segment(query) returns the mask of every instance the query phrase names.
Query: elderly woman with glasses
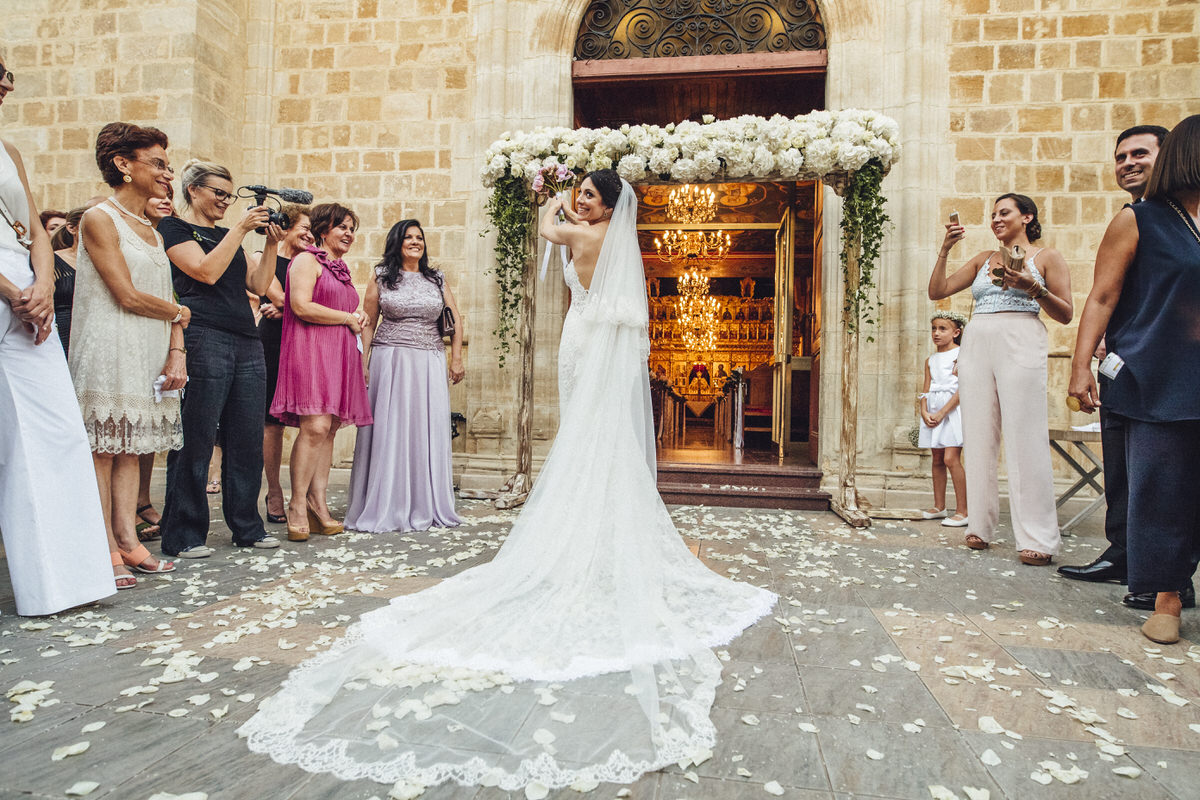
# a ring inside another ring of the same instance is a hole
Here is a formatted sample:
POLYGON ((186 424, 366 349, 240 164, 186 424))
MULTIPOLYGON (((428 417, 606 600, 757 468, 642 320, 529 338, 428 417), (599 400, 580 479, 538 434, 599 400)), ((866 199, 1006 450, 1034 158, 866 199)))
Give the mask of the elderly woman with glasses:
POLYGON ((182 406, 184 447, 168 456, 166 497, 162 525, 162 552, 185 558, 204 558, 214 553, 206 543, 209 526, 208 467, 220 427, 224 447, 222 464, 223 510, 235 547, 278 548, 279 541, 265 532, 257 503, 261 479, 266 373, 262 345, 247 293, 266 294, 274 274, 276 250, 283 231, 268 222, 268 209, 255 205, 244 211, 231 229, 218 226, 236 195, 230 171, 219 165, 193 160, 185 165, 181 173, 183 216, 164 218, 158 225, 172 263, 173 284, 181 302, 192 310, 191 324, 185 333, 189 379, 182 406), (262 258, 251 268, 242 242, 251 231, 265 227, 267 236, 262 258))

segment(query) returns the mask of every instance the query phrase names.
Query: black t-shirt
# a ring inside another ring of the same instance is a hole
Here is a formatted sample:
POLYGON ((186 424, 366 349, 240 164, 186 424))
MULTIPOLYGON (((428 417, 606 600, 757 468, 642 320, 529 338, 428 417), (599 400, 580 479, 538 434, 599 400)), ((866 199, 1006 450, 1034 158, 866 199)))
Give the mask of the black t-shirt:
MULTIPOLYGON (((192 278, 172 263, 173 285, 181 303, 189 307, 192 315, 191 323, 218 329, 237 334, 258 337, 258 331, 246 291, 247 263, 243 249, 239 247, 230 264, 214 284, 210 285, 192 278)), ((158 231, 164 241, 165 250, 188 241, 196 241, 205 253, 212 252, 229 230, 225 228, 197 226, 176 217, 168 217, 159 222, 158 231)))

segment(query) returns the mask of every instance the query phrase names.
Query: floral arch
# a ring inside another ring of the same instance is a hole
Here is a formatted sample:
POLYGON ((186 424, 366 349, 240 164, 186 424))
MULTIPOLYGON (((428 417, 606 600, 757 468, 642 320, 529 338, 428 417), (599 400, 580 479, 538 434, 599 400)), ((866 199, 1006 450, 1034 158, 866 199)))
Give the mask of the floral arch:
POLYGON ((531 483, 532 441, 531 433, 533 276, 535 272, 537 196, 531 184, 547 166, 564 165, 578 177, 591 170, 613 168, 632 184, 660 183, 753 182, 818 180, 830 185, 843 200, 841 262, 844 279, 843 315, 844 339, 840 488, 834 508, 854 524, 866 524, 867 518, 859 511, 854 479, 857 418, 857 360, 859 327, 873 323, 878 306, 873 275, 887 221, 881 187, 883 179, 900 155, 899 126, 891 118, 868 110, 817 111, 792 118, 745 116, 720 121, 710 117, 666 125, 624 125, 619 128, 538 128, 529 132, 504 133, 487 150, 480 180, 492 191, 486 208, 496 236, 494 270, 499 292, 499 318, 495 332, 502 365, 515 339, 521 346, 523 371, 519 417, 517 472, 502 491, 498 505, 521 503, 531 483))

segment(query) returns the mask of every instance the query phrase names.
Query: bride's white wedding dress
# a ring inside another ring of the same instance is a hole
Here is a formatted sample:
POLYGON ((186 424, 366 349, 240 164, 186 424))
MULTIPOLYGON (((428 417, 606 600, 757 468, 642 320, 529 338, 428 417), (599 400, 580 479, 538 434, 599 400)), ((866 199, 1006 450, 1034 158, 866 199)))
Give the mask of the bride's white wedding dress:
POLYGON ((523 510, 494 559, 366 614, 330 650, 299 666, 240 730, 251 748, 279 761, 342 777, 429 786, 447 780, 515 789, 536 782, 552 788, 595 781, 631 782, 643 773, 702 754, 716 740, 709 713, 722 668, 711 648, 727 642, 774 607, 775 595, 761 588, 725 579, 705 567, 682 542, 656 489, 654 440, 647 367, 649 347, 644 276, 636 234, 636 197, 624 181, 589 291, 582 286, 571 263, 563 271, 573 299, 563 327, 559 359, 561 422, 555 442, 523 510))

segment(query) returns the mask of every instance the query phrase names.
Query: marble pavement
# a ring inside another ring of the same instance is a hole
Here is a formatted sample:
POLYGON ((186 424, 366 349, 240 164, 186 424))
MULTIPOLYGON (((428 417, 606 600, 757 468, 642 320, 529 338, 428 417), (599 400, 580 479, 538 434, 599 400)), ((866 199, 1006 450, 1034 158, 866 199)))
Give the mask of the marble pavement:
MULTIPOLYGON (((719 739, 712 758, 697 766, 667 768, 626 787, 605 784, 585 795, 562 789, 550 797, 650 800, 739 800, 776 796, 805 800, 821 798, 1195 798, 1200 776, 1200 612, 1184 611, 1184 642, 1155 647, 1137 632, 1144 615, 1119 605, 1123 587, 1074 583, 1017 562, 1009 533, 985 553, 961 546, 961 531, 929 523, 880 522, 866 532, 849 529, 830 513, 673 507, 679 530, 699 557, 717 571, 773 589, 781 596, 777 611, 718 652, 727 665, 713 712, 719 739)), ((6 573, 0 579, 0 684, 7 693, 24 682, 54 684, 8 700, 15 721, 0 720, 0 799, 61 797, 79 781, 99 784, 88 796, 146 800, 157 794, 206 793, 209 799, 384 800, 390 788, 369 782, 349 783, 278 764, 248 751, 233 732, 296 664, 333 640, 362 612, 493 556, 513 516, 476 501, 459 503, 467 522, 460 529, 408 534, 346 534, 266 551, 234 550, 221 520, 217 495, 210 539, 218 554, 163 576, 139 576, 139 586, 88 609, 40 620, 16 617, 6 573), (202 655, 192 678, 162 680, 173 653, 202 655), (87 750, 53 760, 55 750, 87 741, 87 750)), ((1066 540, 1060 563, 1083 563, 1103 548, 1099 514, 1066 540)), ((428 789, 422 797, 497 800, 522 794, 447 785, 428 789)), ((334 511, 344 508, 346 472, 335 472, 334 511)))

